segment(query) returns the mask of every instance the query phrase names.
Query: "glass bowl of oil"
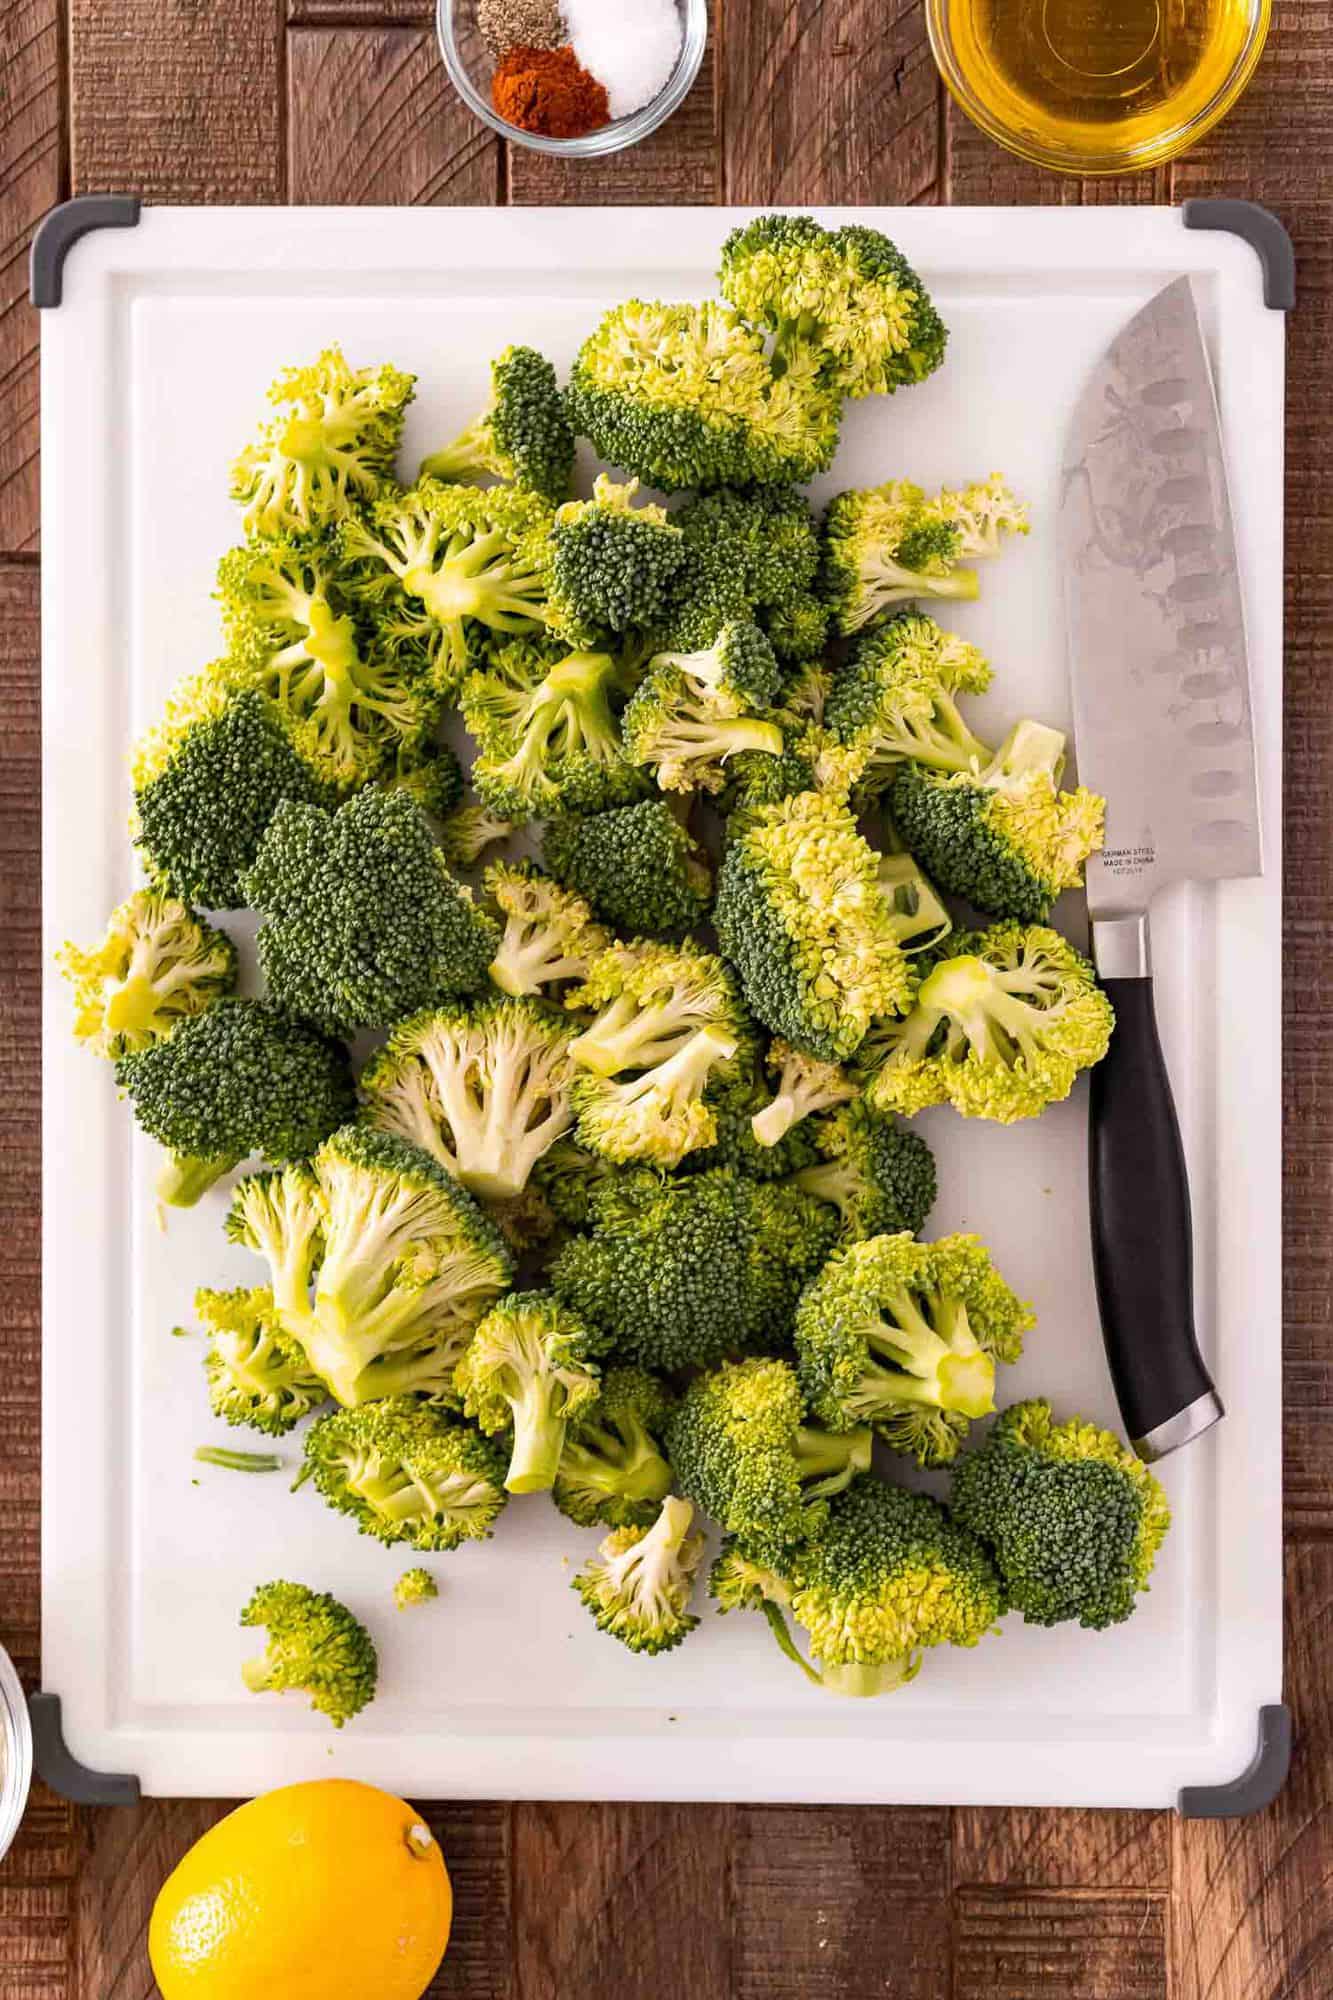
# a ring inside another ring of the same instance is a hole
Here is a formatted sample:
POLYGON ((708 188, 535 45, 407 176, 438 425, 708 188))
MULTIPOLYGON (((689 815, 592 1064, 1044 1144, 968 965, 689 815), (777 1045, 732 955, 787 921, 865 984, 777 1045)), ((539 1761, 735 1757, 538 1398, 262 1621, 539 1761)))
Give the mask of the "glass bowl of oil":
POLYGON ((1034 164, 1080 175, 1121 172, 1156 165, 1186 150, 1225 115, 1249 81, 1268 34, 1271 0, 927 0, 927 23, 934 56, 946 84, 963 110, 991 138, 1034 164))

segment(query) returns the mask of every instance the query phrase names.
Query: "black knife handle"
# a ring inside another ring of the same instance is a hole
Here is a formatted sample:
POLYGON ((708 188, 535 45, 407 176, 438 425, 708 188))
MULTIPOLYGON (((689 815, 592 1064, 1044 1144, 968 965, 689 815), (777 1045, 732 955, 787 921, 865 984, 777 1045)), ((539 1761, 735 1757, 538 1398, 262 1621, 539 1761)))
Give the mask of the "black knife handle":
POLYGON ((1105 978, 1102 983, 1117 1017, 1108 1052, 1091 1072, 1090 1182, 1094 1271, 1106 1350, 1120 1408, 1131 1441, 1141 1457, 1155 1460, 1200 1434, 1224 1413, 1201 1357, 1194 1328, 1191 1213, 1186 1163, 1155 1015, 1151 975, 1105 978))

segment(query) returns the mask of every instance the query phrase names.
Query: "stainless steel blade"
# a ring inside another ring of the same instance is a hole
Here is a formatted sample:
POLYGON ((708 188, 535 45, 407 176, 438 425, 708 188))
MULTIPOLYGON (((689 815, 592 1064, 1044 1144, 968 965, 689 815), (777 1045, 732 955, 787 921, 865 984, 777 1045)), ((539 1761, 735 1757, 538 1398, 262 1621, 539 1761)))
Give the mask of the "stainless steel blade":
POLYGON ((1243 608, 1216 397, 1190 280, 1182 277, 1161 291, 1117 336, 1082 393, 1068 433, 1063 460, 1060 516, 1079 779, 1107 797, 1106 848, 1087 867, 1089 905, 1095 918, 1144 911, 1158 889, 1176 880, 1225 878, 1261 873, 1258 797, 1243 608))

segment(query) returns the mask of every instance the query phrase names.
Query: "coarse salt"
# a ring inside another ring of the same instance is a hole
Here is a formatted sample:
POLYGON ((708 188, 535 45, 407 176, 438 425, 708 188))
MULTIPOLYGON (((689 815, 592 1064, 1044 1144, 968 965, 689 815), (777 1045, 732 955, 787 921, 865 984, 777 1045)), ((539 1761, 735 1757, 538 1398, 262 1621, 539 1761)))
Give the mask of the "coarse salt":
POLYGON ((652 101, 668 82, 678 59, 684 34, 677 0, 565 0, 562 9, 570 41, 580 64, 606 87, 612 119, 624 118, 652 101))

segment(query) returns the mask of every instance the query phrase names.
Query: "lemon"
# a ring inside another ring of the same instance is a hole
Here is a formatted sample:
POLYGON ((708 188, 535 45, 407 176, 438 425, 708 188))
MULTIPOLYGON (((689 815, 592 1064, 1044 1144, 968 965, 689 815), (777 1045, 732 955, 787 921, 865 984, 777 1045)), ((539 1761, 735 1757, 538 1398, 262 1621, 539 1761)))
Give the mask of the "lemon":
POLYGON ((452 1913, 451 1886, 440 1848, 416 1811, 397 1797, 358 1782, 331 1780, 283 1787, 237 1808, 200 1839, 164 1883, 153 1910, 149 1935, 149 1958, 164 2000, 366 2000, 419 2000, 445 1953, 452 1913))

